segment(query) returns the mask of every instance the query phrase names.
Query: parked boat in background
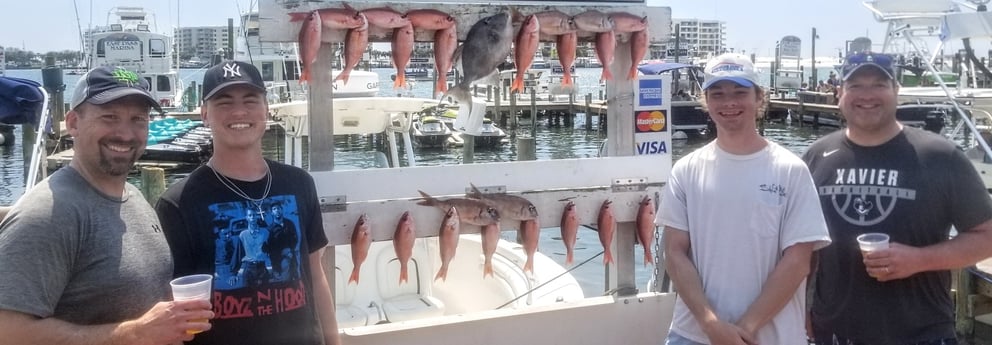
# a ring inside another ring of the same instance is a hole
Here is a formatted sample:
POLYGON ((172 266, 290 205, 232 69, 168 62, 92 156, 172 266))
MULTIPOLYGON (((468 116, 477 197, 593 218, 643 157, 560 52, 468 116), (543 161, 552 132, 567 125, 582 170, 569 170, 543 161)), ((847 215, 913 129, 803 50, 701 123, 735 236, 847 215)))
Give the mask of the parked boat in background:
POLYGON ((147 81, 151 87, 150 93, 166 111, 174 110, 181 105, 182 92, 184 88, 173 63, 173 38, 169 35, 154 32, 151 30, 157 30, 151 15, 141 7, 114 7, 109 11, 107 25, 96 27, 86 33, 88 51, 86 51, 86 62, 90 69, 101 66, 119 66, 134 71, 147 81))
POLYGON ((668 73, 672 74, 672 84, 671 113, 669 120, 674 133, 680 131, 688 135, 701 135, 710 132, 714 127, 707 112, 703 108, 698 99, 701 95, 701 78, 702 68, 696 65, 679 63, 671 63, 655 60, 657 61, 648 61, 638 66, 639 72, 648 75, 668 73))
POLYGON ((442 147, 446 146, 452 134, 452 130, 448 127, 436 116, 422 116, 414 121, 411 129, 414 141, 419 147, 442 147))

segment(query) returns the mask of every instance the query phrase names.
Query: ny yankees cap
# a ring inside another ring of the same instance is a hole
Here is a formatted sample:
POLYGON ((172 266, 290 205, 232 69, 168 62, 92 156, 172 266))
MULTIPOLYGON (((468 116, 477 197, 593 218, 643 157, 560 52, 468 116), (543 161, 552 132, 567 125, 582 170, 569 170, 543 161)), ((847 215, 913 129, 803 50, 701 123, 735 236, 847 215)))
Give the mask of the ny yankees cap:
POLYGON ((248 85, 253 87, 264 93, 266 92, 265 84, 259 72, 256 67, 249 63, 237 61, 227 60, 210 68, 205 72, 203 81, 202 100, 208 100, 218 92, 225 88, 236 85, 248 85))
POLYGON ((100 105, 108 103, 129 95, 139 95, 148 101, 150 105, 161 113, 162 109, 150 92, 148 82, 136 73, 121 67, 101 66, 88 71, 77 83, 70 101, 70 109, 75 109, 84 102, 100 105))
POLYGON ((752 87, 757 84, 757 74, 750 59, 744 55, 731 53, 727 53, 718 56, 708 61, 704 70, 705 76, 705 81, 702 87, 704 90, 721 81, 728 80, 744 87, 752 87))

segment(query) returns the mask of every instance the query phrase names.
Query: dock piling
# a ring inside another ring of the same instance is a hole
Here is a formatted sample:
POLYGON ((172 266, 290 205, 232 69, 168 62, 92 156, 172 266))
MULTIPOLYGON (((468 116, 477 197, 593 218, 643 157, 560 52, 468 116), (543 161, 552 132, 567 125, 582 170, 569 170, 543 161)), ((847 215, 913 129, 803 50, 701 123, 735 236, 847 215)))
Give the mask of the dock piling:
POLYGON ((164 169, 155 167, 143 167, 140 169, 141 179, 141 190, 146 199, 149 203, 154 205, 166 189, 165 176, 164 169))

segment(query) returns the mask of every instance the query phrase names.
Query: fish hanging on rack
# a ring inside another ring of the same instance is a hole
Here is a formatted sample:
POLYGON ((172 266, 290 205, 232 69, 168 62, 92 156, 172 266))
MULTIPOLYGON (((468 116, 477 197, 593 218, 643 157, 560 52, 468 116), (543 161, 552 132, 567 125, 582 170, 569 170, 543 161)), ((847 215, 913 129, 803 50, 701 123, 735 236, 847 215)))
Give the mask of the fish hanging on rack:
POLYGON ((342 80, 344 84, 347 84, 351 72, 359 63, 368 45, 368 22, 363 13, 359 12, 358 14, 362 19, 364 25, 357 28, 349 29, 346 34, 344 48, 345 63, 342 70, 334 80, 342 80))
POLYGON ((519 196, 502 193, 496 194, 483 194, 477 187, 470 183, 471 191, 468 195, 469 198, 481 200, 488 205, 494 208, 502 218, 517 220, 528 220, 535 219, 539 216, 536 207, 527 199, 519 196))
POLYGON ((566 257, 565 264, 570 266, 574 261, 574 248, 576 243, 579 223, 576 209, 573 202, 569 201, 565 206, 560 223, 561 237, 566 249, 566 257))
POLYGON ((644 265, 654 262, 651 250, 651 246, 654 242, 654 235, 656 227, 654 222, 656 213, 653 200, 650 196, 645 196, 639 204, 639 207, 636 220, 636 226, 638 238, 644 250, 644 265))
POLYGON ((402 214, 396 228, 393 239, 393 244, 396 256, 400 264, 400 268, 399 283, 408 282, 408 264, 412 256, 414 245, 416 238, 416 233, 412 215, 407 211, 402 214))
MULTIPOLYGON (((460 60, 463 72, 463 79, 445 94, 453 97, 467 106, 467 116, 473 116, 472 107, 472 99, 469 90, 472 84, 489 76, 498 76, 497 66, 504 62, 510 51, 513 38, 513 27, 508 13, 500 13, 488 17, 482 18, 472 26, 460 48, 460 52, 453 60, 460 60)), ((481 126, 483 118, 480 114, 477 119, 471 118, 456 122, 469 124, 463 127, 475 130, 481 126)))
POLYGON ((419 205, 436 207, 446 212, 449 208, 454 207, 459 210, 458 213, 460 221, 469 224, 482 226, 500 222, 500 216, 497 210, 484 202, 476 199, 458 198, 451 198, 443 200, 438 199, 418 190, 418 191, 425 199, 416 203, 419 205))
POLYGON ((454 207, 450 207, 442 220, 438 234, 439 246, 439 253, 441 260, 441 266, 434 280, 440 279, 446 281, 449 264, 453 257, 455 256, 460 234, 460 224, 458 210, 454 207))
MULTIPOLYGON (((435 67, 437 78, 436 91, 443 93, 448 91, 447 82, 447 73, 452 69, 453 63, 452 59, 458 44, 457 39, 456 26, 452 25, 451 27, 435 31, 434 38, 434 51, 435 67)), ((432 97, 436 97, 435 93, 432 97)))
POLYGON ((457 23, 454 17, 451 16, 446 13, 432 9, 419 9, 406 12, 406 18, 411 21, 411 22, 415 28, 423 30, 441 30, 454 27, 457 23))
POLYGON ((576 15, 572 18, 577 29, 581 31, 598 33, 601 32, 608 32, 614 30, 614 26, 613 19, 608 15, 599 11, 593 10, 589 10, 584 12, 583 12, 576 15))
POLYGON ((379 7, 359 11, 364 15, 370 26, 372 26, 384 29, 398 29, 412 24, 405 14, 400 13, 388 7, 379 7))
POLYGON ((533 219, 529 220, 522 220, 518 231, 521 231, 522 244, 524 251, 527 255, 527 259, 524 265, 523 269, 526 273, 528 271, 532 273, 534 272, 534 256, 539 245, 540 231, 539 223, 537 219, 533 219))
MULTIPOLYGON (((325 8, 316 10, 319 16, 322 26, 329 29, 350 29, 360 27, 364 24, 364 19, 360 16, 356 10, 348 8, 325 8)), ((312 12, 297 12, 289 13, 290 18, 290 22, 304 21, 312 12)))
POLYGON ((368 221, 367 215, 363 213, 357 221, 354 227, 350 245, 351 245, 351 252, 352 256, 353 270, 349 279, 348 283, 353 282, 359 284, 359 275, 361 266, 367 257, 372 240, 370 225, 368 221))
POLYGON ((612 211, 612 201, 607 200, 602 203, 597 220, 597 229, 601 243, 604 249, 604 264, 607 265, 614 263, 611 247, 615 230, 615 218, 612 211))
POLYGON ((612 31, 607 32, 597 33, 595 37, 595 52, 602 65, 602 72, 600 81, 604 81, 613 80, 613 76, 610 69, 614 59, 614 52, 616 48, 616 40, 615 33, 612 31))
POLYGON ((650 43, 648 39, 648 34, 647 29, 632 33, 630 37, 631 53, 632 64, 628 73, 627 79, 632 80, 636 79, 638 72, 637 67, 645 55, 649 47, 650 43))
POLYGON ((520 27, 514 43, 514 59, 516 70, 516 75, 511 85, 510 92, 524 92, 524 77, 525 73, 530 67, 539 45, 540 23, 536 15, 531 15, 526 17, 520 27))
POLYGON ((630 33, 647 30, 648 25, 648 19, 646 16, 642 17, 624 12, 613 12, 608 15, 613 22, 614 27, 613 31, 619 33, 630 33))
POLYGON ((300 30, 298 39, 299 41, 301 64, 302 71, 299 81, 301 83, 311 81, 312 65, 315 63, 321 43, 321 35, 322 31, 321 24, 321 18, 318 11, 310 11, 307 15, 300 30))
POLYGON ((577 33, 568 33, 557 36, 556 47, 558 51, 559 58, 563 71, 562 87, 568 90, 573 90, 575 87, 572 76, 572 67, 575 61, 578 42, 577 33))
POLYGON ((391 44, 391 50, 392 58, 396 71, 396 77, 394 83, 394 89, 403 89, 406 85, 405 69, 411 58, 414 47, 414 30, 412 24, 408 24, 402 27, 394 29, 391 44))
POLYGON ((500 238, 500 231, 501 233, 499 222, 488 225, 482 227, 482 243, 484 258, 484 262, 483 277, 490 276, 494 276, 494 272, 493 268, 492 259, 498 245, 500 238))

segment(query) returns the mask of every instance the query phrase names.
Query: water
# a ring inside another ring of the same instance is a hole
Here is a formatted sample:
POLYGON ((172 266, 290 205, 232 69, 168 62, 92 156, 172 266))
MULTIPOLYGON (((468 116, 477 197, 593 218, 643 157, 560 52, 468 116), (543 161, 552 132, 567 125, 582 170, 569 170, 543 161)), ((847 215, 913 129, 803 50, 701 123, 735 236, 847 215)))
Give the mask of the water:
MULTIPOLYGON (((542 160, 595 157, 606 133, 584 130, 584 117, 578 116, 572 128, 549 126, 543 118, 536 122, 537 159, 542 160)), ((604 269, 598 235, 594 230, 582 226, 578 235, 575 254, 576 264, 597 255, 588 263, 578 267, 573 273, 587 296, 601 295, 604 290, 604 269)), ((20 129, 16 129, 18 139, 14 146, 0 146, 0 205, 11 205, 23 192, 23 158, 20 143, 20 129)), ((375 167, 374 148, 369 136, 337 136, 335 140, 335 169, 365 169, 375 167)), ((800 155, 809 144, 831 129, 823 129, 816 131, 809 127, 802 128, 772 123, 765 130, 766 137, 800 155)), ((458 164, 462 162, 462 150, 458 148, 416 150, 418 165, 443 165, 458 164)), ((558 228, 545 228, 541 233, 540 251, 560 264, 564 264, 564 250, 558 228)), ((496 149, 476 149, 474 158, 476 162, 515 161, 517 156, 515 141, 496 149)), ((580 94, 592 93, 597 98, 600 87, 598 81, 600 69, 578 69, 580 94)), ((267 156, 274 157, 280 156, 284 150, 280 131, 269 131, 263 139, 263 145, 267 156)), ((635 251, 636 286, 643 289, 652 273, 652 266, 643 267, 643 253, 639 246, 635 251)), ((709 140, 675 141, 672 146, 673 158, 677 159, 705 144, 709 140)), ((380 74, 380 94, 384 96, 395 95, 389 76, 393 73, 393 69, 373 69, 380 74)), ((413 88, 402 92, 417 97, 430 97, 431 81, 417 81, 413 88)), ((40 70, 8 70, 8 76, 41 80, 40 70)), ((180 76, 187 85, 192 81, 201 82, 203 70, 182 70, 180 76)), ((68 95, 79 76, 67 75, 65 81, 68 95)), ((183 177, 183 173, 173 173, 168 176, 167 183, 171 184, 183 177)), ((513 241, 516 233, 506 232, 502 238, 513 241)), ((530 133, 530 124, 524 124, 518 130, 530 133)), ((405 154, 401 149, 400 160, 405 161, 405 154)))

